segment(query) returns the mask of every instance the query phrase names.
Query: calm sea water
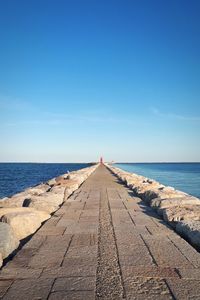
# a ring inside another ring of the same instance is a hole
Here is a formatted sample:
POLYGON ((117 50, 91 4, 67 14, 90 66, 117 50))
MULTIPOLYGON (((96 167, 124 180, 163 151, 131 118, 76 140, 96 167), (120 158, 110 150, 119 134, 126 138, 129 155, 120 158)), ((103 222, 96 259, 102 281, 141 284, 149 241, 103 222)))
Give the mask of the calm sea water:
POLYGON ((0 163, 0 198, 12 195, 23 190, 28 187, 33 186, 42 182, 44 182, 52 178, 60 175, 66 173, 69 169, 69 171, 73 171, 90 166, 90 164, 61 163, 0 163))
POLYGON ((179 190, 183 191, 200 198, 200 163, 120 163, 115 165, 126 171, 139 174, 149 178, 154 179, 165 185, 168 185, 174 187, 179 190))

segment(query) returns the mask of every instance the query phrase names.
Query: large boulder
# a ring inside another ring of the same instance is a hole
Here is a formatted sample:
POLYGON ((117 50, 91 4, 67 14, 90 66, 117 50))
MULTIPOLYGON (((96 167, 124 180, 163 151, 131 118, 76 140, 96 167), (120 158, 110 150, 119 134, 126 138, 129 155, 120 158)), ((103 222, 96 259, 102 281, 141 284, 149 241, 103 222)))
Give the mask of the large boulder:
POLYGON ((161 201, 163 201, 163 199, 162 199, 158 197, 159 198, 152 198, 150 202, 149 203, 150 206, 155 209, 159 208, 161 201))
POLYGON ((170 222, 186 221, 191 220, 196 221, 200 221, 200 205, 187 205, 189 206, 179 207, 181 206, 164 209, 163 210, 162 214, 165 221, 170 222))
POLYGON ((73 192, 73 190, 68 188, 65 189, 64 197, 64 201, 68 199, 68 198, 73 192))
POLYGON ((0 222, 0 251, 2 258, 3 259, 7 257, 10 254, 16 249, 17 249, 19 245, 19 241, 16 236, 12 227, 8 224, 0 222))
POLYGON ((185 197, 187 194, 183 192, 173 189, 175 188, 169 187, 162 187, 164 186, 158 183, 154 183, 151 185, 146 185, 144 184, 138 188, 136 188, 136 192, 137 196, 141 197, 143 200, 149 204, 151 204, 153 199, 157 199, 158 198, 162 200, 163 199, 178 198, 185 197))
MULTIPOLYGON (((34 212, 35 210, 36 209, 25 207, 10 207, 8 208, 0 208, 0 218, 5 215, 9 213, 14 213, 29 212, 34 212)), ((38 213, 42 213, 44 212, 40 212, 38 213)))
POLYGON ((56 179, 57 178, 53 178, 49 180, 48 179, 47 184, 51 187, 52 187, 57 184, 56 179))
POLYGON ((49 193, 45 193, 39 196, 33 196, 25 202, 25 206, 36 209, 37 210, 41 210, 46 212, 50 214, 56 211, 63 202, 64 198, 64 195, 60 194, 62 195, 59 194, 48 192, 49 193))
POLYGON ((191 242, 191 244, 192 244, 200 250, 200 221, 184 221, 182 222, 178 222, 176 226, 176 231, 181 235, 191 242))
POLYGON ((175 206, 183 207, 189 205, 200 205, 200 201, 198 198, 188 195, 184 197, 179 197, 164 199, 159 200, 161 201, 156 200, 156 202, 151 201, 151 206, 155 208, 163 209, 171 207, 177 207, 175 206))
POLYGON ((22 207, 24 203, 24 201, 34 195, 39 195, 43 193, 48 191, 50 188, 50 186, 46 184, 41 184, 34 187, 29 188, 22 192, 16 194, 9 198, 5 198, 0 201, 0 208, 3 207, 22 207))
POLYGON ((132 190, 134 191, 136 195, 149 204, 150 203, 152 199, 159 197, 158 192, 156 189, 154 192, 153 188, 151 189, 143 190, 145 189, 140 187, 136 187, 132 190))
POLYGON ((34 233, 41 225, 41 223, 50 218, 49 214, 43 211, 36 211, 32 209, 26 208, 24 208, 24 211, 15 211, 4 214, 1 218, 1 222, 3 222, 9 224, 13 229, 17 238, 20 240, 34 233))
POLYGON ((32 195, 39 195, 50 190, 50 186, 49 185, 45 183, 46 184, 40 184, 33 187, 28 188, 24 191, 30 193, 32 195))
POLYGON ((80 182, 76 179, 67 179, 67 180, 61 177, 57 177, 59 178, 56 178, 57 185, 63 185, 65 187, 70 188, 74 190, 78 189, 78 188, 80 184, 80 182))
POLYGON ((19 193, 9 198, 5 198, 0 201, 0 208, 9 207, 7 208, 12 207, 22 207, 24 202, 26 198, 31 196, 30 193, 24 191, 24 192, 19 193))
POLYGON ((58 194, 62 196, 64 196, 64 194, 66 187, 64 186, 57 185, 59 186, 56 185, 55 187, 54 185, 49 193, 50 195, 54 193, 54 194, 58 194))

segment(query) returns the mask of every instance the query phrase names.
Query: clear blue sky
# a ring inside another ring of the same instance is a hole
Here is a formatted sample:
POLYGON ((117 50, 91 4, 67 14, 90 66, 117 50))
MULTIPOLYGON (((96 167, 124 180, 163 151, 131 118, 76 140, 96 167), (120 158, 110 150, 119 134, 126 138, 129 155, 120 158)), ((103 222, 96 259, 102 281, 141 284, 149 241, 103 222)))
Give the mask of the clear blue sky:
POLYGON ((200 161, 200 0, 170 0, 166 1, 154 0, 119 0, 78 0, 8 0, 0 2, 0 137, 1 141, 0 154, 0 161, 22 161, 65 162, 94 161, 102 154, 107 160, 126 161, 200 161))

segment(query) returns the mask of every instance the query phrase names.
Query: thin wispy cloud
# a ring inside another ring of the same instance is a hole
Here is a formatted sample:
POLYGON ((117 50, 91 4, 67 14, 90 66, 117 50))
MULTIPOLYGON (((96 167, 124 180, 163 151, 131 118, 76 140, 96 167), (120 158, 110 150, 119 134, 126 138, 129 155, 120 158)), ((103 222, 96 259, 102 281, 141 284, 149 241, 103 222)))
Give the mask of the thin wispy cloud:
POLYGON ((0 109, 3 110, 16 110, 14 111, 23 110, 29 110, 34 108, 32 104, 28 101, 23 100, 19 98, 13 98, 8 96, 0 95, 0 109))
POLYGON ((83 111, 79 111, 78 115, 75 110, 70 114, 59 112, 51 112, 46 111, 44 114, 45 119, 53 120, 57 120, 58 123, 76 123, 74 122, 81 123, 95 123, 124 124, 134 124, 137 122, 133 119, 127 118, 120 117, 122 116, 114 115, 112 113, 112 117, 110 114, 104 112, 92 111, 86 111, 88 112, 83 111))
POLYGON ((75 110, 71 113, 59 112, 41 111, 38 107, 31 104, 27 101, 17 98, 13 98, 8 96, 4 96, 0 95, 0 108, 2 112, 7 111, 26 111, 27 115, 34 111, 36 118, 22 119, 10 120, 8 119, 4 122, 0 122, 0 125, 4 127, 30 126, 42 126, 49 125, 47 126, 72 125, 79 123, 98 124, 102 123, 113 124, 122 124, 133 125, 134 121, 130 119, 124 118, 117 116, 106 114, 102 111, 80 111, 77 115, 75 110))
POLYGON ((166 118, 174 119, 182 121, 198 121, 196 122, 200 121, 200 116, 190 116, 182 115, 171 113, 165 113, 161 112, 156 108, 151 108, 152 113, 157 116, 161 117, 166 118))
POLYGON ((135 125, 134 121, 120 118, 109 117, 103 116, 81 116, 63 115, 55 114, 53 118, 53 116, 48 119, 47 118, 39 119, 25 120, 21 120, 13 122, 9 122, 9 121, 2 124, 5 127, 27 126, 56 126, 60 126, 80 124, 94 124, 92 125, 100 124, 104 124, 106 123, 111 125, 118 124, 124 124, 135 125))
POLYGON ((53 126, 57 125, 61 125, 63 123, 59 120, 29 120, 25 121, 21 120, 23 121, 7 122, 3 123, 4 126, 7 127, 25 126, 39 126, 46 125, 50 126, 53 125, 53 126))

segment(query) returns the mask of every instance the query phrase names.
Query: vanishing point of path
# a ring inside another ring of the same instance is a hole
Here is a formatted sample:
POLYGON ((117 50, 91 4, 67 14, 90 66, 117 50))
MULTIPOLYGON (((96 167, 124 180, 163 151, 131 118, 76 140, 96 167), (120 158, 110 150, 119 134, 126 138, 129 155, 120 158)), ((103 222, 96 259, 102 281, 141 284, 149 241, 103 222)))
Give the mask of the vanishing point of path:
POLYGON ((130 190, 118 181, 104 166, 100 166, 64 204, 36 233, 32 238, 0 272, 0 296, 3 300, 16 299, 24 300, 43 299, 55 300, 66 299, 88 300, 131 299, 150 299, 154 300, 175 299, 200 299, 200 255, 186 242, 182 239, 161 220, 152 209, 148 207, 139 199, 133 197, 130 190))

